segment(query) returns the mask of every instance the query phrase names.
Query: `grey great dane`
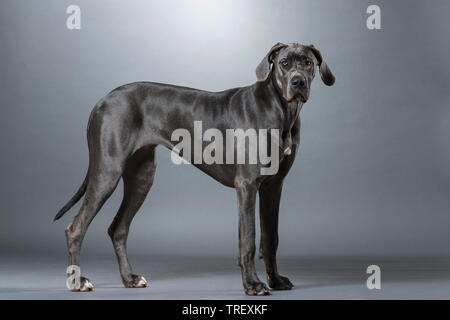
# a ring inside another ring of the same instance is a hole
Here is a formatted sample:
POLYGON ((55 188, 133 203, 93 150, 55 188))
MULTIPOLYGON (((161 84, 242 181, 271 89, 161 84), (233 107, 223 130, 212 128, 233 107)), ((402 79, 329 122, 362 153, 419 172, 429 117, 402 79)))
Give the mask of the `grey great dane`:
MULTIPOLYGON (((127 288, 146 287, 147 281, 140 275, 134 274, 127 256, 126 243, 131 221, 142 204, 153 183, 156 167, 155 149, 160 144, 172 150, 174 146, 170 136, 175 129, 184 128, 192 132, 194 121, 202 121, 204 128, 216 128, 223 132, 228 128, 257 129, 278 128, 280 133, 280 158, 278 173, 271 175, 261 175, 260 164, 193 164, 198 168, 224 185, 237 189, 239 229, 239 263, 245 293, 249 295, 267 295, 271 292, 257 276, 254 263, 255 247, 255 201, 259 193, 261 230, 260 255, 265 263, 268 285, 275 290, 286 290, 294 287, 288 279, 278 273, 276 258, 278 243, 278 223, 280 198, 284 179, 293 163, 300 141, 300 110, 309 97, 311 84, 317 66, 323 82, 329 86, 334 84, 335 78, 320 52, 312 45, 276 43, 256 68, 257 82, 249 86, 231 89, 220 92, 211 92, 165 84, 146 82, 131 83, 115 89, 98 102, 91 113, 87 129, 87 136, 89 151, 89 167, 84 181, 74 196, 56 215, 55 220, 60 219, 84 194, 84 199, 78 213, 65 230, 68 248, 69 266, 80 266, 80 248, 88 226, 115 189, 121 177, 124 184, 123 201, 108 231, 113 243, 123 283, 127 288)), ((73 291, 91 291, 94 285, 86 278, 80 277, 80 284, 73 291)))

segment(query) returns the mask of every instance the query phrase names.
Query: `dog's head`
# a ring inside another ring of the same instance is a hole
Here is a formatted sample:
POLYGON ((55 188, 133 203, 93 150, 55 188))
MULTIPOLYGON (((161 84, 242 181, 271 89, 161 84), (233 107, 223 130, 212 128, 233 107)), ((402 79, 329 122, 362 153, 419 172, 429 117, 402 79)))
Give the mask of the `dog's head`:
POLYGON ((284 99, 289 102, 296 101, 306 102, 309 99, 311 83, 315 75, 315 70, 318 65, 319 71, 322 80, 326 85, 330 86, 334 84, 335 78, 319 51, 312 45, 307 46, 296 43, 287 44, 277 43, 269 51, 257 67, 256 74, 258 81, 265 81, 272 72, 275 84, 279 89, 284 99))

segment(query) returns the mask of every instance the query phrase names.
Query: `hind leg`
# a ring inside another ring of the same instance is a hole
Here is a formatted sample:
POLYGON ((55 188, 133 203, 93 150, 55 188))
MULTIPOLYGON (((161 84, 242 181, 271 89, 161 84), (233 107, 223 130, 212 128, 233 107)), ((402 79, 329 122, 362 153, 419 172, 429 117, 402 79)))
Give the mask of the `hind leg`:
MULTIPOLYGON (((78 213, 73 220, 65 230, 69 257, 69 266, 68 270, 79 270, 80 264, 80 253, 82 242, 88 227, 93 219, 114 190, 120 178, 121 173, 120 170, 98 170, 93 174, 89 174, 89 182, 87 188, 85 197, 81 207, 78 213)), ((78 279, 79 281, 72 282, 74 278, 72 274, 68 274, 70 281, 66 282, 72 291, 91 291, 94 287, 87 278, 82 277, 78 279)))
POLYGON ((137 288, 146 287, 147 282, 143 276, 134 274, 127 255, 127 239, 130 225, 133 218, 143 202, 152 185, 156 168, 155 157, 155 146, 139 149, 132 157, 127 160, 123 175, 124 187, 124 194, 122 202, 117 214, 108 230, 108 234, 110 235, 115 251, 118 260, 122 281, 125 287, 130 288, 137 288))

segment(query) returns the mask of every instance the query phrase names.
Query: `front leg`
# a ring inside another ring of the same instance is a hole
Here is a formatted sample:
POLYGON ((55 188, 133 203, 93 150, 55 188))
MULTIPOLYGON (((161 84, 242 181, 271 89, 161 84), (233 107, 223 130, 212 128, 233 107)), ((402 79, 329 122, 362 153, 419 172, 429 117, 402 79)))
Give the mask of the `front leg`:
POLYGON ((276 290, 288 290, 294 286, 287 277, 281 276, 278 272, 276 258, 276 254, 278 246, 278 227, 279 207, 282 189, 282 182, 277 179, 271 180, 262 185, 259 191, 260 203, 261 242, 260 254, 262 253, 264 259, 267 275, 267 280, 270 287, 276 290))
POLYGON ((240 178, 236 185, 239 213, 239 255, 242 278, 245 293, 248 295, 266 295, 270 294, 269 290, 264 283, 260 281, 257 275, 254 262, 255 250, 255 206, 257 189, 256 186, 244 181, 244 178, 240 178))

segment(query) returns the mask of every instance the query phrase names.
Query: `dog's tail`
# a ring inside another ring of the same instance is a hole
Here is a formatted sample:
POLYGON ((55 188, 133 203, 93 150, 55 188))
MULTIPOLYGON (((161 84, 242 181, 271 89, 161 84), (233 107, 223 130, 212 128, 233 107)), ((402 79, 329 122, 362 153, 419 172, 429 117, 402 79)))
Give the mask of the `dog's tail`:
POLYGON ((78 190, 68 203, 65 204, 63 208, 62 207, 56 215, 53 221, 55 221, 62 217, 72 206, 78 202, 85 193, 87 187, 88 181, 88 172, 82 184, 78 190))

